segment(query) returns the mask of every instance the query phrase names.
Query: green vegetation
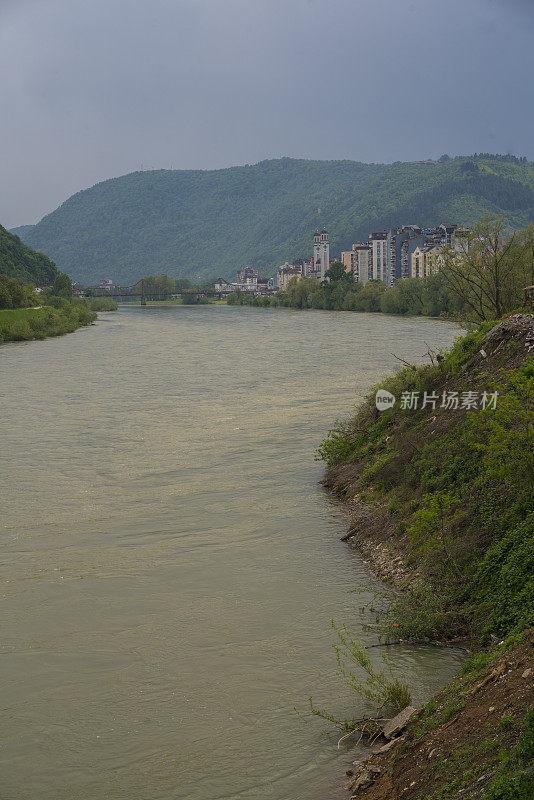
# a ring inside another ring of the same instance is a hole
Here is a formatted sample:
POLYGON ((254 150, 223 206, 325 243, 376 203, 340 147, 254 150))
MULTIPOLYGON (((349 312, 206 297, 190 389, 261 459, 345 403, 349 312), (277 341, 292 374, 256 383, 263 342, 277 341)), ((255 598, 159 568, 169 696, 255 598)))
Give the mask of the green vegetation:
POLYGON ((444 274, 448 290, 461 301, 472 317, 479 321, 498 318, 516 308, 523 302, 523 287, 534 285, 534 225, 530 225, 524 230, 510 235, 506 230, 502 219, 486 217, 476 224, 471 232, 458 239, 461 249, 459 253, 450 248, 444 250, 445 265, 444 274))
POLYGON ((0 274, 0 343, 44 338, 71 332, 83 325, 87 325, 96 319, 96 313, 89 307, 87 302, 73 296, 70 279, 62 273, 57 273, 52 288, 37 295, 32 284, 23 286, 16 278, 10 278, 0 274))
POLYGON ((236 267, 245 264, 257 266, 263 274, 272 274, 278 263, 311 254, 311 236, 318 226, 329 228, 333 252, 350 249, 352 242, 368 238, 369 232, 412 222, 425 225, 454 220, 469 226, 486 213, 502 214, 508 227, 520 228, 534 221, 534 165, 521 159, 486 154, 425 163, 366 164, 350 161, 307 161, 286 158, 215 171, 168 171, 138 172, 104 182, 76 194, 34 226, 16 229, 29 245, 47 251, 73 278, 90 284, 107 275, 123 285, 130 285, 141 272, 168 271, 171 276, 210 278, 216 273, 233 278, 236 267))
POLYGON ((165 275, 149 276, 137 280, 134 285, 134 289, 143 294, 149 299, 159 300, 157 302, 167 302, 174 295, 181 295, 179 302, 188 305, 206 304, 210 302, 209 299, 199 294, 203 291, 213 289, 213 282, 207 282, 201 285, 194 286, 188 279, 173 279, 165 275))
POLYGON ((48 305, 38 309, 21 309, 0 311, 0 343, 36 339, 42 339, 72 332, 81 326, 89 324, 96 319, 96 313, 89 310, 83 301, 77 300, 70 302, 57 297, 57 301, 53 306, 48 305))
POLYGON ((15 278, 11 278, 4 274, 0 274, 0 309, 22 308, 31 306, 36 304, 36 297, 34 291, 34 286, 31 284, 23 285, 15 278))
POLYGON ((118 308, 118 304, 113 298, 99 297, 89 297, 85 299, 86 306, 92 311, 99 312, 107 312, 116 311, 118 308))
POLYGON ((408 562, 417 567, 420 579, 416 586, 393 601, 385 617, 385 632, 391 637, 439 638, 467 633, 484 642, 492 634, 503 636, 521 630, 534 623, 534 457, 532 420, 534 399, 534 358, 515 355, 517 348, 510 349, 511 334, 485 339, 492 323, 487 323, 462 338, 432 366, 407 367, 379 385, 399 398, 415 392, 438 398, 436 407, 403 408, 400 402, 385 412, 376 411, 374 390, 354 418, 337 424, 317 452, 329 467, 345 468, 347 494, 378 502, 388 509, 395 503, 397 524, 395 539, 405 549, 408 562), (497 406, 474 410, 439 406, 442 395, 450 391, 498 392, 497 406))
MULTIPOLYGON (((534 795, 534 776, 532 772, 532 764, 534 760, 534 709, 529 709, 523 721, 523 734, 516 748, 509 754, 505 752, 501 755, 500 763, 495 780, 490 788, 483 793, 482 800, 530 800, 534 795)), ((507 725, 506 730, 511 726, 507 725)))
MULTIPOLYGON (((491 725, 478 735, 471 743, 454 748, 436 764, 435 776, 442 787, 429 795, 429 800, 446 800, 457 797, 488 775, 492 776, 490 783, 479 796, 484 800, 531 800, 534 789, 534 778, 531 767, 534 756, 534 709, 530 709, 523 717, 523 712, 518 716, 507 710, 495 726, 491 725)), ((456 682, 452 684, 453 699, 439 705, 433 700, 419 714, 418 723, 410 736, 411 742, 421 741, 425 736, 451 720, 465 705, 462 695, 468 694, 475 681, 456 682)))
POLYGON ((24 284, 31 283, 38 286, 51 285, 57 276, 57 270, 55 264, 44 254, 33 250, 22 242, 19 237, 9 232, 0 225, 0 274, 16 279, 24 284))
POLYGON ((322 284, 315 278, 306 278, 299 281, 295 278, 289 280, 287 291, 279 291, 275 295, 254 297, 247 293, 236 291, 229 294, 227 300, 229 305, 246 305, 258 307, 288 307, 300 309, 315 309, 366 312, 379 312, 395 314, 435 316, 464 314, 467 310, 465 304, 449 290, 443 274, 436 274, 424 279, 408 279, 399 281, 395 286, 387 289, 382 281, 374 280, 370 281, 364 286, 342 270, 343 274, 337 278, 338 271, 342 265, 336 261, 328 272, 337 276, 322 284))
POLYGON ((386 668, 386 672, 376 669, 363 642, 352 635, 344 624, 338 625, 332 619, 332 626, 336 633, 338 641, 334 646, 339 675, 344 684, 361 698, 377 707, 376 718, 365 718, 361 720, 336 719, 333 714, 315 707, 311 698, 309 698, 311 713, 334 723, 346 732, 358 730, 371 736, 379 730, 378 719, 382 712, 396 714, 411 703, 411 694, 407 684, 394 677, 391 663, 386 654, 382 654, 382 660, 386 668))
POLYGON ((159 275, 149 275, 139 279, 133 284, 139 291, 149 295, 151 294, 158 295, 170 295, 190 290, 193 288, 191 281, 187 279, 174 279, 165 274, 159 275))
POLYGON ((192 291, 190 292, 182 292, 182 300, 183 304, 188 305, 192 305, 207 304, 211 301, 209 299, 198 294, 197 292, 192 291))
POLYGON ((338 626, 332 619, 332 625, 338 637, 338 642, 334 647, 339 673, 346 685, 352 690, 370 702, 377 706, 378 710, 384 709, 396 713, 406 707, 411 702, 411 694, 406 684, 393 677, 391 663, 383 652, 382 659, 387 668, 389 675, 375 669, 367 650, 360 640, 351 635, 344 624, 338 626), (354 667, 358 667, 366 677, 364 684, 359 676, 354 673, 354 667))

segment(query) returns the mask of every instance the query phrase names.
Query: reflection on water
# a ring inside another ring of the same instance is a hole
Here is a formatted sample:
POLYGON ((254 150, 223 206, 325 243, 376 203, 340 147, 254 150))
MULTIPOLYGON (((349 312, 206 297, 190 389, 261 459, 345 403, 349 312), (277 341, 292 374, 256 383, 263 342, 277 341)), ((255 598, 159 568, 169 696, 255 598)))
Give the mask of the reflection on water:
MULTIPOLYGON (((450 345, 457 331, 450 323, 373 315, 209 307, 123 308, 116 315, 102 315, 96 326, 59 339, 5 346, 0 349, 2 556, 3 601, 0 678, 3 702, 0 760, 3 796, 12 800, 101 800, 238 799, 317 800, 335 796, 344 769, 356 755, 337 751, 316 720, 306 726, 293 711, 295 704, 305 709, 307 695, 341 713, 355 702, 340 691, 332 650, 331 616, 360 632, 360 609, 374 584, 360 559, 338 540, 345 531, 344 513, 316 485, 323 467, 314 461, 314 450, 336 416, 347 414, 374 381, 398 367, 392 353, 406 359, 421 359, 427 343, 450 345)), ((458 663, 459 655, 430 648, 396 648, 389 653, 416 688, 416 701, 444 682, 458 663)))

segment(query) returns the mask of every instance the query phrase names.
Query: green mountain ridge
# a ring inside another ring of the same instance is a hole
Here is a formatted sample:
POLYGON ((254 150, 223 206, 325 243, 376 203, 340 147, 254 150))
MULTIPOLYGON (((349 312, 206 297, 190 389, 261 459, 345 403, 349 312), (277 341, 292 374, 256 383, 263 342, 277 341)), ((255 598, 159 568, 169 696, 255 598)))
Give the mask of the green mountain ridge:
POLYGON ((520 228, 534 221, 534 163, 501 155, 445 159, 435 162, 368 164, 352 161, 313 161, 285 158, 245 166, 209 171, 198 170, 137 172, 102 182, 73 196, 35 225, 13 229, 31 246, 47 252, 73 279, 91 284, 106 276, 126 286, 142 275, 167 273, 170 277, 209 278, 220 275, 230 280, 244 263, 258 267, 263 274, 272 275, 278 264, 311 254, 313 232, 324 225, 330 232, 332 255, 367 237, 371 231, 411 223, 434 225, 446 221, 470 225, 486 213, 502 214, 509 227, 520 228))
POLYGON ((20 237, 8 231, 0 225, 0 273, 19 280, 23 284, 32 283, 38 286, 43 286, 52 284, 58 272, 54 263, 45 255, 32 249, 21 241, 20 237))

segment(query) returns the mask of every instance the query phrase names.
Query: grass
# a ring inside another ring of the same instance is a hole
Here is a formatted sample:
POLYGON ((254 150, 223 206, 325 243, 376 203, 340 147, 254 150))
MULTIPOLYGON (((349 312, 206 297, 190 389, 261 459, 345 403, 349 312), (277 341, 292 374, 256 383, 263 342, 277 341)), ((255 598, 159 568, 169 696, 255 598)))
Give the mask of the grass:
POLYGON ((386 616, 386 634, 416 638, 446 638, 468 633, 483 642, 493 633, 501 637, 533 625, 534 571, 534 457, 532 420, 534 391, 534 358, 510 366, 510 351, 516 357, 519 347, 515 338, 511 347, 502 346, 496 359, 487 358, 482 372, 478 353, 492 323, 487 323, 458 340, 450 352, 433 366, 407 367, 379 384, 398 398, 405 392, 436 393, 478 389, 498 393, 497 407, 470 411, 444 408, 411 410, 396 406, 379 414, 375 407, 373 390, 354 418, 337 423, 317 452, 328 467, 351 466, 350 492, 384 508, 385 514, 394 518, 397 541, 403 544, 407 563, 417 567, 422 580, 394 602, 386 616))
POLYGON ((426 800, 456 800, 464 795, 480 797, 484 800, 528 800, 533 796, 534 778, 528 768, 534 756, 534 709, 524 714, 524 708, 517 704, 503 710, 494 720, 487 717, 487 699, 474 699, 473 688, 480 682, 482 674, 490 671, 495 660, 503 657, 511 647, 521 643, 524 637, 516 637, 484 652, 472 653, 465 662, 461 671, 439 695, 428 702, 419 712, 407 739, 399 750, 397 757, 402 758, 414 745, 425 754, 430 748, 437 752, 439 760, 431 760, 424 769, 431 771, 430 785, 424 795, 426 800), (478 702, 483 721, 476 729, 476 735, 470 736, 473 712, 478 702), (467 722, 459 720, 458 725, 445 734, 454 719, 466 706, 468 710, 467 722))
POLYGON ((64 305, 58 308, 47 306, 37 309, 12 309, 0 311, 0 343, 44 339, 48 337, 61 335, 71 332, 84 325, 89 324, 96 319, 96 313, 89 310, 82 301, 71 303, 64 301, 64 305))
POLYGON ((476 785, 478 779, 486 776, 490 776, 490 782, 481 795, 482 800, 530 800, 534 795, 534 778, 529 767, 534 756, 534 710, 530 710, 517 724, 521 723, 522 735, 517 745, 511 748, 507 747, 503 738, 517 722, 511 714, 503 716, 496 732, 484 736, 468 746, 456 749, 449 757, 440 761, 437 766, 437 772, 444 784, 429 800, 444 800, 459 796, 459 792, 464 791, 476 785))

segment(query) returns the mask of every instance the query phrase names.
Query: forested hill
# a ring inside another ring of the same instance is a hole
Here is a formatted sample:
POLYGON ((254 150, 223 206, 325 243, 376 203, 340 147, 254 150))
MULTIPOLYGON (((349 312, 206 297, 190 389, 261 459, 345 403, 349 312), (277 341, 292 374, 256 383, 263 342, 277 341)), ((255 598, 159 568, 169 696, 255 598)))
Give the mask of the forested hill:
POLYGON ((318 226, 325 226, 331 233, 331 253, 335 255, 354 241, 367 238, 370 231, 414 222, 425 225, 449 221, 470 225, 486 213, 502 213, 509 224, 520 228, 534 220, 534 163, 503 156, 447 159, 424 163, 366 164, 350 161, 309 161, 286 158, 214 171, 161 171, 137 172, 101 183, 74 195, 35 226, 16 229, 29 245, 44 250, 73 278, 90 284, 105 276, 127 285, 141 275, 165 273, 172 277, 234 277, 236 269, 245 264, 259 267, 262 273, 271 274, 278 263, 312 254, 312 234, 318 226))
POLYGON ((45 255, 32 249, 21 241, 19 237, 9 232, 0 225, 0 273, 12 278, 17 278, 22 284, 32 283, 38 286, 44 286, 51 285, 57 275, 57 269, 54 263, 45 255))

